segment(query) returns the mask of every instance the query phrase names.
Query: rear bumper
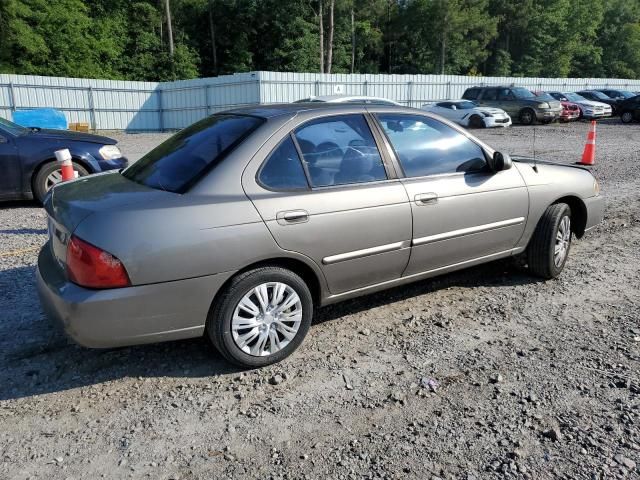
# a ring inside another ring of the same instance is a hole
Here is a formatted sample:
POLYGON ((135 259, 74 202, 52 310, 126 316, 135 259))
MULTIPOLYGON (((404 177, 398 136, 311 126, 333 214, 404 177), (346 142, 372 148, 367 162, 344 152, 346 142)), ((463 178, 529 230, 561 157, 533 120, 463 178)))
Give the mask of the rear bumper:
POLYGON ((76 342, 84 346, 94 348, 105 348, 197 337, 203 334, 207 315, 213 298, 230 274, 221 274, 164 283, 106 290, 90 290, 69 282, 53 258, 48 242, 39 253, 37 273, 37 287, 42 306, 46 314, 62 324, 67 334, 76 342))
POLYGON ((583 200, 585 204, 587 212, 587 219, 585 227, 585 234, 591 230, 595 227, 602 222, 604 215, 604 207, 605 203, 604 198, 601 194, 597 196, 591 197, 583 200))

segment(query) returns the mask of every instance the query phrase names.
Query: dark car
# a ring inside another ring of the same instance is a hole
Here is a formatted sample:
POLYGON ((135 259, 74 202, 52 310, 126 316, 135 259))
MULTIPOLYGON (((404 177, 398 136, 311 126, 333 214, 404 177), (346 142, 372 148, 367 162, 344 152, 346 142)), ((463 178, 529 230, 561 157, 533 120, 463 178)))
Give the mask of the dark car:
POLYGON ((126 167, 129 163, 116 145, 117 141, 107 137, 72 131, 25 128, 5 119, 0 118, 0 189, 0 200, 35 199, 42 201, 48 190, 61 180, 61 170, 53 155, 56 150, 67 148, 71 152, 74 168, 80 176, 126 167))
POLYGON ((595 101, 607 104, 611 106, 613 115, 618 115, 618 107, 620 103, 620 99, 615 99, 610 97, 604 93, 598 90, 584 90, 576 93, 589 100, 595 101))
POLYGON ((545 123, 549 123, 559 118, 562 112, 562 108, 560 102, 553 99, 539 98, 528 90, 522 87, 504 86, 493 86, 491 87, 473 87, 466 90, 463 95, 463 99, 474 101, 481 107, 492 107, 499 108, 507 112, 513 120, 526 125, 530 125, 538 121, 545 123))
POLYGON ((633 121, 640 121, 640 95, 638 95, 627 99, 621 102, 618 108, 621 119, 623 123, 629 123, 633 121))

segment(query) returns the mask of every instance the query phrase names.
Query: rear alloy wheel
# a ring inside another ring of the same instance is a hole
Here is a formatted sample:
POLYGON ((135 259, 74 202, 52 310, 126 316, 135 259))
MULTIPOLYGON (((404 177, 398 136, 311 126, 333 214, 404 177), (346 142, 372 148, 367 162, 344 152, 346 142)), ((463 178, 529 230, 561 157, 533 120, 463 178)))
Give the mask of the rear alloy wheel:
POLYGON ((524 125, 531 125, 534 123, 535 119, 535 113, 532 109, 526 108, 522 110, 521 110, 519 114, 519 122, 524 125))
POLYGON ((312 296, 306 284, 297 274, 279 267, 262 267, 242 274, 235 278, 213 305, 207 323, 207 332, 211 341, 221 354, 230 362, 243 367, 259 367, 275 363, 287 357, 301 344, 311 324, 313 307, 312 296))
MULTIPOLYGON (((35 199, 41 203, 49 190, 62 181, 62 174, 59 162, 53 161, 43 165, 38 172, 35 178, 34 177, 32 188, 35 199)), ((73 169, 78 172, 79 177, 85 176, 89 174, 87 170, 79 164, 73 161, 73 169)))
POLYGON ((529 270, 536 275, 546 279, 556 278, 562 272, 570 251, 572 237, 571 224, 571 211, 569 205, 562 203, 550 205, 542 216, 529 243, 527 251, 529 270))
POLYGON ((633 113, 629 111, 626 111, 622 113, 621 118, 622 122, 625 123, 631 123, 633 120, 633 113))
POLYGON ((473 115, 469 120, 469 126, 473 128, 485 128, 486 126, 484 120, 478 115, 473 115))

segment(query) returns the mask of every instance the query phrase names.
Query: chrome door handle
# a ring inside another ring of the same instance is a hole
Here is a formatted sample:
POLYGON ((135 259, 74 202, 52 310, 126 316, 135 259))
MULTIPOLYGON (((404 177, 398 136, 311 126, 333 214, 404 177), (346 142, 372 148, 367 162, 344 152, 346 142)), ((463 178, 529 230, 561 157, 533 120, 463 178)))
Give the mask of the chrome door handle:
POLYGON ((309 215, 307 211, 303 210, 294 210, 288 211, 278 212, 276 216, 277 222, 283 225, 299 223, 303 223, 309 221, 309 215))
POLYGON ((417 205, 431 205, 437 203, 438 199, 438 195, 437 194, 433 192, 428 192, 430 193, 424 193, 415 195, 414 199, 417 205))

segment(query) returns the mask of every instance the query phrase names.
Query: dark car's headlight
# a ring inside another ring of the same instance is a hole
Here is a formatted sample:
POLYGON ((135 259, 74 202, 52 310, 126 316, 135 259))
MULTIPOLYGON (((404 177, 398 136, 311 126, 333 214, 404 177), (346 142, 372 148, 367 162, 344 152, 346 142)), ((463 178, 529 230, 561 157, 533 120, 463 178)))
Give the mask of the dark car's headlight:
POLYGON ((543 103, 538 104, 538 107, 544 109, 549 109, 550 107, 550 106, 547 102, 543 102, 543 103))
POLYGON ((105 145, 99 149, 99 153, 104 160, 112 160, 120 158, 123 156, 119 148, 115 145, 105 145))

